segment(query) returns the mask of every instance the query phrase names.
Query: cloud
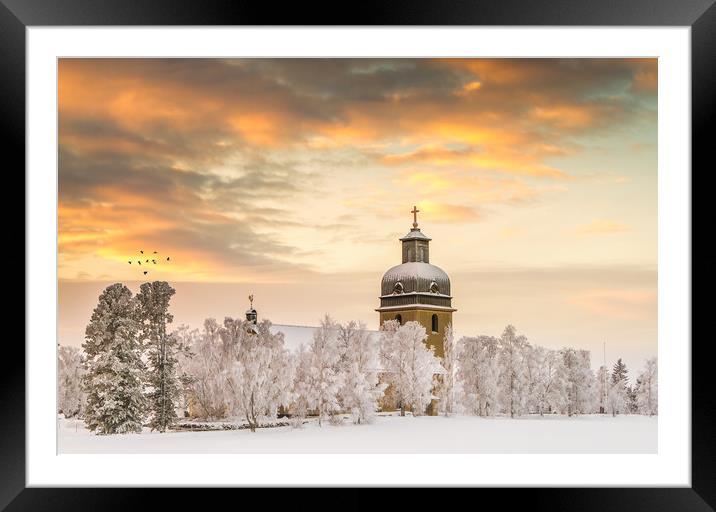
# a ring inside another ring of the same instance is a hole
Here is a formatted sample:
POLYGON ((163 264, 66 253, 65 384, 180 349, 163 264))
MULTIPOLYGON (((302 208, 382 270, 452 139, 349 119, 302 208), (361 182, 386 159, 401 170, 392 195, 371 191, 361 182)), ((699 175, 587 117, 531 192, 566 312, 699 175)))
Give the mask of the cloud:
POLYGON ((567 301, 581 309, 592 314, 619 319, 630 319, 651 317, 655 315, 657 304, 657 293, 652 289, 592 289, 583 291, 575 295, 568 297, 567 301))
POLYGON ((617 221, 606 219, 599 219, 577 227, 576 232, 581 235, 604 235, 622 233, 631 231, 631 227, 628 225, 617 221))
POLYGON ((300 256, 316 251, 323 232, 345 237, 368 235, 357 226, 366 219, 337 220, 352 202, 378 218, 387 218, 403 207, 395 204, 396 185, 426 208, 438 222, 461 223, 481 220, 483 212, 474 205, 530 203, 561 189, 573 177, 560 166, 560 158, 581 150, 574 137, 618 130, 636 113, 653 112, 657 60, 582 59, 61 59, 59 63, 59 247, 62 276, 116 274, 119 264, 140 245, 161 245, 178 257, 174 272, 187 279, 276 278, 313 269, 300 256))

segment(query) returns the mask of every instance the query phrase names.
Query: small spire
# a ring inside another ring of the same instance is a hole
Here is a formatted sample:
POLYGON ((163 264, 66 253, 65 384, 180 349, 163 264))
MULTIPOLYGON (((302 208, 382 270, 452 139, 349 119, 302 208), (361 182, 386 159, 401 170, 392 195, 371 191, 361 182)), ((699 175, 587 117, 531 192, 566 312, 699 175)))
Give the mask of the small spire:
POLYGON ((253 309, 253 302, 254 298, 253 294, 250 294, 248 297, 248 298, 250 302, 250 308, 253 309))
POLYGON ((414 219, 413 224, 413 228, 417 228, 418 227, 417 218, 417 213, 420 212, 414 204, 413 210, 410 212, 413 213, 414 219))

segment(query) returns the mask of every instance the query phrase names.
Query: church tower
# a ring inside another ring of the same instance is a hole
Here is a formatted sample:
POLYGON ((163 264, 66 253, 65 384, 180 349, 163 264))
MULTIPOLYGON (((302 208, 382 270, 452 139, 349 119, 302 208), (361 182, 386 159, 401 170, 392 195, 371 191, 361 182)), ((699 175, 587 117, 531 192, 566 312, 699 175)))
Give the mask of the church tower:
POLYGON ((400 239, 402 246, 402 264, 390 268, 383 276, 381 284, 380 306, 377 310, 380 315, 380 325, 389 320, 397 320, 402 324, 411 321, 417 321, 424 326, 428 335, 427 344, 435 348, 436 357, 444 357, 443 343, 445 331, 448 325, 452 323, 452 313, 456 311, 451 304, 450 280, 447 274, 440 268, 431 264, 429 260, 429 242, 432 240, 420 231, 417 221, 418 209, 414 206, 413 210, 414 220, 411 231, 400 239))

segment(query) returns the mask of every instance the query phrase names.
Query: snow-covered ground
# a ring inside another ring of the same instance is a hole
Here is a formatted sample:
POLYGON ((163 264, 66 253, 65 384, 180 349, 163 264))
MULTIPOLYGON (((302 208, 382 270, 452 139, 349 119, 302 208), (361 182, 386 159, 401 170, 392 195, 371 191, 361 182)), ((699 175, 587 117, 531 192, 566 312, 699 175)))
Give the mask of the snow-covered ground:
POLYGON ((371 425, 352 425, 348 421, 342 426, 318 425, 313 419, 299 429, 284 427, 260 429, 254 433, 247 430, 154 433, 96 436, 87 431, 80 420, 60 419, 58 423, 59 453, 657 453, 657 417, 588 415, 569 418, 562 416, 533 416, 516 419, 504 418, 482 418, 469 416, 427 417, 378 416, 371 425))

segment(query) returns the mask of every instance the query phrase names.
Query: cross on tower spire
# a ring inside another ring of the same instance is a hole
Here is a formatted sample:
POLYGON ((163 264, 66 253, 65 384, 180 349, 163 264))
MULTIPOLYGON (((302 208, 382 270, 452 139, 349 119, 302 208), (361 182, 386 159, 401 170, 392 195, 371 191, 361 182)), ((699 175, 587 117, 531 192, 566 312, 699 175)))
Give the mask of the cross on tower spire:
POLYGON ((421 211, 420 210, 419 211, 415 205, 411 211, 412 212, 414 216, 413 228, 417 228, 418 227, 417 218, 417 213, 421 211))

